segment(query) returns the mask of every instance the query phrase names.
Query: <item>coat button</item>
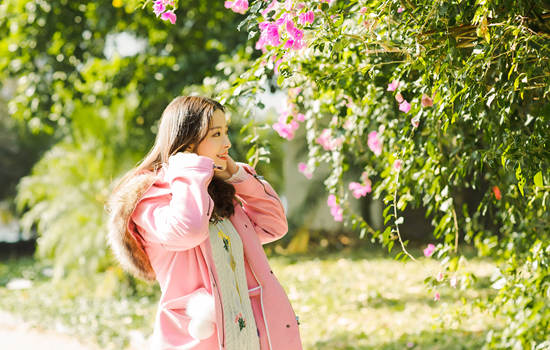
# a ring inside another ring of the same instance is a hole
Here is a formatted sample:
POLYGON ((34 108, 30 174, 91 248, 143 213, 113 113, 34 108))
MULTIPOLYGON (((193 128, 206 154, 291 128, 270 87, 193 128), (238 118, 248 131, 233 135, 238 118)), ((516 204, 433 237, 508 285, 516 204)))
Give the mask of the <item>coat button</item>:
POLYGON ((287 324, 286 327, 289 328, 290 328, 290 324, 287 324))
POLYGON ((245 228, 247 228, 247 225, 245 223, 245 228))
POLYGON ((272 273, 274 272, 270 271, 271 274, 274 274, 272 273))

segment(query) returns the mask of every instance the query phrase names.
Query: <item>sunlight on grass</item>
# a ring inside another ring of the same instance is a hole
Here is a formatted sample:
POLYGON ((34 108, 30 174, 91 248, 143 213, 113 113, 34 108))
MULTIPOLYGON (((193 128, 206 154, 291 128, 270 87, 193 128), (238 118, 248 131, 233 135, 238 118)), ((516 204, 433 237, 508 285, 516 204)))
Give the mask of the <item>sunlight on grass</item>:
MULTIPOLYGON (((452 350, 481 348, 486 332, 496 324, 490 316, 481 313, 475 306, 475 299, 492 292, 484 282, 494 271, 494 263, 474 259, 469 261, 468 269, 475 272, 480 281, 475 287, 464 291, 446 286, 439 289, 441 300, 436 302, 422 281, 431 274, 418 264, 411 262, 403 264, 379 253, 339 253, 317 256, 271 256, 270 261, 274 272, 285 289, 300 320, 301 333, 305 349, 333 350, 348 349, 410 349, 452 350)), ((157 287, 138 285, 138 293, 131 295, 119 284, 111 282, 107 289, 109 276, 71 276, 56 284, 39 273, 43 267, 32 259, 0 264, 0 309, 21 315, 37 327, 58 329, 83 339, 94 340, 103 348, 121 349, 129 343, 129 331, 138 330, 147 338, 151 333, 159 295, 157 287), (34 287, 26 290, 8 290, 4 287, 9 279, 23 276, 34 280, 34 287)), ((437 273, 437 261, 425 258, 424 264, 437 273)))

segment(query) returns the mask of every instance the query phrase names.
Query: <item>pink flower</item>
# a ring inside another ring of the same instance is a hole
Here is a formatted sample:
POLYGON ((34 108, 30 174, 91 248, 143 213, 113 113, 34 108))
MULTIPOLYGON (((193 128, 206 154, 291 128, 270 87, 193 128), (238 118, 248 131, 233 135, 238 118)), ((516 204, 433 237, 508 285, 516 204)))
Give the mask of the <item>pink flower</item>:
POLYGON ((329 195, 328 200, 327 198, 327 203, 329 207, 331 207, 337 205, 336 200, 336 199, 335 195, 329 195))
POLYGON ((285 6, 284 4, 286 11, 290 11, 292 8, 292 0, 286 0, 285 2, 285 6))
POLYGON ((402 164, 402 160, 398 159, 397 158, 394 162, 394 165, 393 165, 396 171, 397 169, 397 171, 401 170, 402 164))
POLYGON ((400 103, 404 101, 404 100, 403 96, 399 93, 395 96, 396 101, 400 103))
POLYGON ((299 14, 299 18, 298 23, 302 25, 306 25, 308 23, 313 23, 314 19, 315 16, 313 11, 307 11, 309 12, 299 14))
POLYGON ((368 10, 367 7, 362 7, 359 11, 359 13, 364 14, 362 15, 366 14, 367 10, 368 10))
POLYGON ((399 105, 399 110, 404 112, 407 113, 410 111, 411 107, 411 106, 406 100, 402 100, 404 101, 399 105))
POLYGON ((405 10, 403 9, 405 8, 401 7, 397 9, 399 10, 396 12, 401 13, 405 10))
POLYGON ((296 118, 298 118, 296 119, 300 122, 304 122, 305 120, 305 115, 300 113, 298 113, 296 118))
POLYGON ((411 121, 412 124, 414 128, 417 128, 419 125, 419 119, 415 117, 416 118, 412 118, 411 121))
POLYGON ((286 112, 281 115, 278 119, 277 123, 273 124, 273 129, 278 132, 280 136, 288 140, 292 140, 295 134, 295 129, 296 131, 299 127, 299 123, 294 120, 287 124, 286 122, 287 120, 288 112, 286 112))
POLYGON ((174 10, 172 10, 170 11, 165 12, 161 15, 161 19, 167 21, 165 20, 169 20, 172 24, 175 24, 177 18, 175 14, 174 15, 174 10))
POLYGON ((435 246, 432 244, 428 244, 427 248, 424 249, 423 252, 426 257, 430 257, 433 253, 435 249, 435 246))
POLYGON ((300 9, 304 8, 305 6, 305 4, 301 2, 297 4, 297 8, 300 9))
POLYGON ((428 96, 429 95, 423 94, 421 98, 421 106, 424 108, 433 106, 433 99, 428 96))
POLYGON ((248 8, 249 6, 248 1, 246 0, 236 0, 234 1, 225 1, 224 6, 227 8, 231 8, 234 12, 244 14, 248 8))
POLYGON ((342 140, 339 138, 332 138, 332 131, 329 129, 324 129, 316 140, 316 142, 322 146, 325 151, 333 150, 336 147, 342 144, 342 140))
POLYGON ((399 81, 395 80, 394 80, 389 84, 388 85, 387 91, 395 91, 399 86, 399 81))
POLYGON ((364 196, 372 191, 371 185, 370 184, 362 185, 356 182, 351 182, 349 185, 349 190, 353 190, 353 196, 358 199, 363 196, 364 196))
POLYGON ((301 173, 309 179, 311 179, 313 176, 313 174, 308 171, 307 170, 307 165, 304 163, 300 163, 298 164, 299 172, 301 173))
POLYGON ((437 276, 437 281, 440 282, 443 280, 444 276, 442 272, 439 272, 437 276))
POLYGON ((450 285, 452 288, 456 288, 457 282, 457 278, 458 277, 454 276, 452 277, 451 277, 450 281, 450 285))
POLYGON ((162 0, 157 0, 156 2, 155 0, 153 7, 153 11, 157 17, 166 10, 166 7, 162 0))
POLYGON ((434 301, 439 301, 441 297, 440 293, 439 292, 435 292, 434 297, 434 301))
POLYGON ((377 156, 379 156, 382 152, 382 144, 379 138, 378 137, 378 132, 374 131, 373 131, 368 134, 368 146, 373 153, 377 156))

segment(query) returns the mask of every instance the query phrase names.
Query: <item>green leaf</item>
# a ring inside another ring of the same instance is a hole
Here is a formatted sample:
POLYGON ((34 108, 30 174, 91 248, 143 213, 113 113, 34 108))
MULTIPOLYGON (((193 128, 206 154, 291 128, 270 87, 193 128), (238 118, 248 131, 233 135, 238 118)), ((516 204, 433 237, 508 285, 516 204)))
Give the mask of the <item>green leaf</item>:
POLYGON ((522 195, 523 197, 524 195, 524 186, 526 182, 526 180, 522 173, 521 168, 521 164, 518 164, 515 175, 516 175, 516 179, 518 180, 518 187, 522 195))
POLYGON ((285 78, 284 77, 283 75, 280 75, 277 80, 277 84, 280 86, 282 86, 282 82, 283 83, 285 78))
POLYGON ((544 187, 543 179, 542 176, 542 172, 540 171, 534 176, 534 180, 535 186, 540 187, 544 187))

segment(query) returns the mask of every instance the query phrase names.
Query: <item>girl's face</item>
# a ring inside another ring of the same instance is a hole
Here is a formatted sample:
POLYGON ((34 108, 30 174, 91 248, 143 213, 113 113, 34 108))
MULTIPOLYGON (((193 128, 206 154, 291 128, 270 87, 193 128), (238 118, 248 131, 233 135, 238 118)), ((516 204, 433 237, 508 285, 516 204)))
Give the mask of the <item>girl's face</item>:
POLYGON ((232 146, 228 136, 228 128, 225 114, 220 110, 216 110, 212 117, 212 124, 205 139, 198 145, 197 150, 198 155, 207 157, 213 160, 215 165, 222 166, 225 171, 227 164, 228 149, 232 146))

